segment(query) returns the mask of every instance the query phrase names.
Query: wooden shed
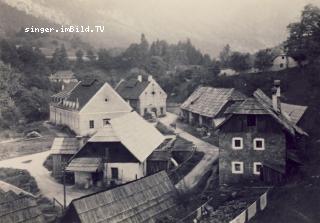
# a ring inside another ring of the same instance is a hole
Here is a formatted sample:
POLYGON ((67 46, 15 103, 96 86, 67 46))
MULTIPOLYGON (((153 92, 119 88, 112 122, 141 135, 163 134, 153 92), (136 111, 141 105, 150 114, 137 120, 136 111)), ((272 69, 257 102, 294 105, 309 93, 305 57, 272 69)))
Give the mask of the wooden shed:
POLYGON ((177 193, 176 189, 170 180, 166 172, 163 171, 117 187, 112 189, 100 192, 79 198, 72 201, 63 217, 62 222, 77 223, 116 223, 120 222, 125 223, 137 223, 148 222, 153 223, 163 216, 175 214, 178 210, 178 206, 176 200, 177 193))

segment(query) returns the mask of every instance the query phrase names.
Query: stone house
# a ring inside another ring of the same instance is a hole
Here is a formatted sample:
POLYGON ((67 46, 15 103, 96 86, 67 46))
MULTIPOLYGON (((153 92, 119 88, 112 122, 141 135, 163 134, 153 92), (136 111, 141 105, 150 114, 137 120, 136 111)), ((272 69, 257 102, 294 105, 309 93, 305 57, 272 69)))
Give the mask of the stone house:
POLYGON ((110 119, 123 115, 132 111, 130 106, 108 83, 104 83, 94 79, 89 79, 79 82, 71 88, 68 88, 59 93, 52 96, 50 106, 50 122, 57 125, 66 125, 78 135, 82 136, 91 135, 93 134, 107 124, 110 119))
POLYGON ((162 134, 151 124, 146 121, 140 116, 135 111, 117 118, 111 119, 107 125, 101 129, 92 137, 88 141, 72 158, 67 167, 66 170, 75 174, 75 184, 81 187, 87 188, 95 185, 95 186, 124 183, 130 181, 146 176, 148 168, 147 165, 148 158, 165 140, 162 134))
POLYGON ((297 124, 304 114, 306 107, 294 105, 282 104, 280 100, 280 86, 278 81, 273 91, 272 100, 259 89, 254 92, 253 97, 248 98, 244 101, 235 103, 224 112, 227 118, 218 127, 220 153, 219 154, 219 176, 220 184, 255 183, 261 183, 261 178, 265 183, 276 184, 283 182, 301 162, 301 157, 303 157, 305 150, 305 142, 307 135, 297 124))
POLYGON ((203 87, 199 87, 193 92, 181 106, 180 118, 192 125, 201 126, 205 126, 209 128, 214 128, 222 122, 225 118, 224 111, 231 105, 236 102, 243 101, 245 100, 246 96, 241 93, 233 88, 221 88, 203 87))
POLYGON ((277 71, 284 70, 290 68, 297 67, 298 65, 298 63, 292 57, 287 55, 283 53, 278 55, 272 60, 272 66, 268 69, 271 71, 277 71))
POLYGON ((134 109, 136 111, 142 116, 147 116, 145 115, 151 114, 157 117, 166 116, 166 103, 167 95, 165 91, 161 87, 150 74, 146 80, 142 75, 138 75, 138 79, 121 80, 118 84, 115 89, 134 109))

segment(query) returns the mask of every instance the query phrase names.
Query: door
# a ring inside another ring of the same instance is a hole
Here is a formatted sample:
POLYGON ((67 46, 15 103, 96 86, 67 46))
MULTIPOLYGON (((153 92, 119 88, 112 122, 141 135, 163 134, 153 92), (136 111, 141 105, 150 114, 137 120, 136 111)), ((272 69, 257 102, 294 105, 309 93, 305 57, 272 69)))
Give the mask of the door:
POLYGON ((111 168, 111 178, 114 179, 119 179, 119 172, 118 168, 111 168))

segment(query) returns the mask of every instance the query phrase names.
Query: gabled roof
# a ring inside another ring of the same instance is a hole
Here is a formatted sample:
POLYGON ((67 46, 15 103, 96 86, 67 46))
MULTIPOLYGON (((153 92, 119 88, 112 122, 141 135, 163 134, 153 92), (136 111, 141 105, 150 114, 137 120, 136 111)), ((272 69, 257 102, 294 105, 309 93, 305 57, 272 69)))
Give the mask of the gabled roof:
POLYGON ((224 107, 229 101, 241 101, 246 98, 244 95, 233 88, 221 88, 203 87, 199 87, 193 92, 185 102, 181 105, 181 109, 187 110, 194 113, 200 114, 204 116, 211 117, 215 117, 224 107))
MULTIPOLYGON (((253 93, 253 98, 249 98, 245 100, 245 101, 241 103, 237 103, 227 109, 225 113, 230 115, 235 114, 259 114, 270 115, 290 133, 294 136, 296 132, 302 135, 307 135, 307 133, 297 126, 295 122, 291 120, 289 115, 283 110, 280 113, 274 110, 271 99, 265 95, 263 91, 258 89, 253 93)), ((300 119, 302 114, 299 112, 300 119)), ((292 116, 295 117, 297 120, 297 116, 292 116)), ((297 108, 295 107, 289 107, 292 108, 297 108)))
POLYGON ((76 138, 62 138, 59 137, 55 138, 51 147, 51 151, 50 149, 51 154, 70 154, 70 155, 74 154, 78 151, 80 147, 79 140, 76 138))
POLYGON ((81 157, 79 158, 75 158, 70 162, 66 168, 66 171, 70 171, 75 172, 79 171, 84 172, 95 172, 102 167, 102 158, 90 157, 81 157))
POLYGON ((287 114, 288 114, 292 122, 296 124, 299 122, 306 111, 308 107, 307 106, 293 105, 294 104, 281 103, 281 109, 287 114))
POLYGON ((62 98, 66 98, 70 96, 70 94, 72 91, 80 82, 71 82, 69 83, 64 85, 64 89, 56 94, 55 94, 50 97, 62 98))
POLYGON ((14 186, 1 181, 0 184, 0 222, 7 223, 15 223, 19 222, 24 223, 44 223, 44 218, 40 209, 33 195, 21 189, 14 186))
POLYGON ((135 79, 131 79, 127 80, 122 80, 121 83, 120 82, 115 90, 125 99, 134 99, 138 100, 143 91, 147 88, 150 83, 148 80, 144 80, 144 79, 140 82, 139 80, 135 79))
MULTIPOLYGON (((159 218, 172 213, 177 210, 177 204, 175 198, 177 194, 176 190, 165 171, 163 171, 117 187, 116 188, 86 196, 73 200, 70 205, 75 211, 80 220, 80 222, 85 223, 89 222, 94 223, 144 223, 149 222, 154 223, 159 218)), ((69 211, 72 210, 69 206, 69 211)))

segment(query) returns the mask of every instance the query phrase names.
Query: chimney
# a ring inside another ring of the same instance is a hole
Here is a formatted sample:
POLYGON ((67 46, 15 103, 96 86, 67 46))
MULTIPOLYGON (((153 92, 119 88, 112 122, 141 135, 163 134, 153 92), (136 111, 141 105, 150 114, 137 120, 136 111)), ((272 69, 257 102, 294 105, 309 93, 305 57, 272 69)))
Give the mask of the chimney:
POLYGON ((149 75, 148 78, 148 82, 151 82, 153 79, 152 75, 149 75))
POLYGON ((280 84, 280 80, 275 80, 274 83, 274 85, 272 89, 272 103, 273 109, 277 112, 281 112, 281 101, 280 99, 281 95, 280 84))
POLYGON ((138 78, 137 78, 139 82, 142 82, 142 75, 138 75, 138 78))

